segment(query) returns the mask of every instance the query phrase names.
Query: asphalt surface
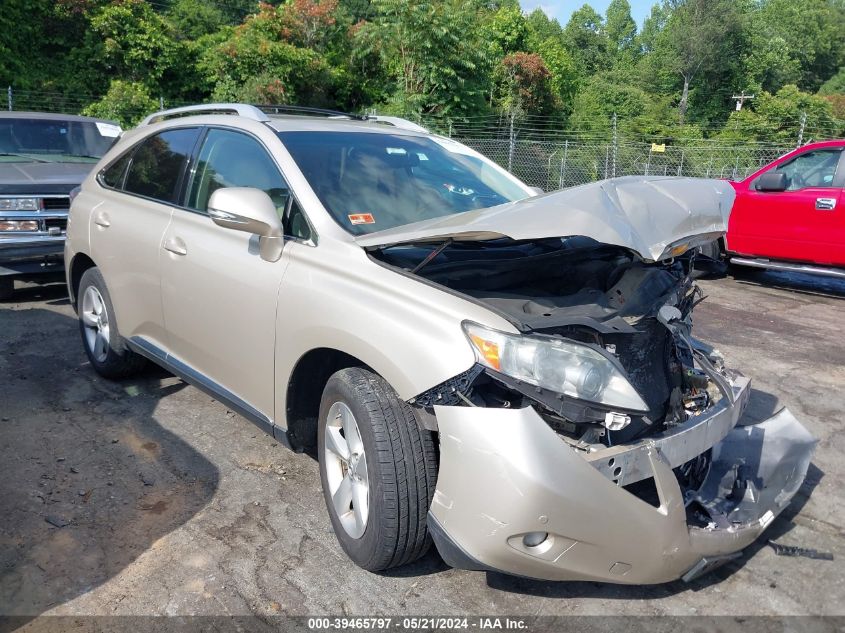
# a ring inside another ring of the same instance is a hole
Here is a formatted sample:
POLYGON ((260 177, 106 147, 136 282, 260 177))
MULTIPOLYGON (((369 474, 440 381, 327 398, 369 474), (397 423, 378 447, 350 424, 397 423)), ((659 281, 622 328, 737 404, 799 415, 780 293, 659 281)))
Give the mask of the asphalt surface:
POLYGON ((844 282, 748 271, 739 277, 701 282, 708 298, 696 311, 696 336, 717 345, 731 365, 752 378, 754 390, 748 415, 763 419, 785 405, 820 439, 806 483, 790 507, 742 558, 690 585, 680 582, 648 587, 539 582, 493 574, 449 569, 434 552, 412 566, 381 574, 362 572, 343 555, 332 533, 320 489, 318 467, 313 457, 288 451, 221 404, 162 371, 152 370, 140 378, 115 384, 96 377, 83 354, 75 317, 61 286, 22 286, 11 301, 0 307, 0 615, 355 614, 659 615, 664 614, 845 614, 845 580, 840 567, 845 553, 845 423, 845 342, 843 338, 844 282), (835 561, 777 556, 764 538, 834 554, 835 561))

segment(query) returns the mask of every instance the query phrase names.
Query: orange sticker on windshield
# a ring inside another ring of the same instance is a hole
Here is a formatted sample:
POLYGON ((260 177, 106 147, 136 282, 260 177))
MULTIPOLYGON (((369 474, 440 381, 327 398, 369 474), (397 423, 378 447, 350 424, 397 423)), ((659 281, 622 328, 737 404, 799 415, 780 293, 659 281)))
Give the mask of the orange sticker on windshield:
POLYGON ((359 213, 355 214, 349 214, 348 218, 351 224, 355 225, 364 224, 374 224, 375 222, 373 215, 369 213, 359 213))

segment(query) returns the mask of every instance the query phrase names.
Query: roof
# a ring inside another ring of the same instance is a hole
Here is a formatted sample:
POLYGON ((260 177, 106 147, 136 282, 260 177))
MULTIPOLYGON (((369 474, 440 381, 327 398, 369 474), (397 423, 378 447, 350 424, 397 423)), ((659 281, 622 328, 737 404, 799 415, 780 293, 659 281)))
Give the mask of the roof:
POLYGON ((117 122, 111 120, 93 117, 61 113, 34 112, 20 111, 0 111, 0 119, 8 118, 23 119, 58 120, 67 121, 90 122, 102 122, 117 125, 117 122))

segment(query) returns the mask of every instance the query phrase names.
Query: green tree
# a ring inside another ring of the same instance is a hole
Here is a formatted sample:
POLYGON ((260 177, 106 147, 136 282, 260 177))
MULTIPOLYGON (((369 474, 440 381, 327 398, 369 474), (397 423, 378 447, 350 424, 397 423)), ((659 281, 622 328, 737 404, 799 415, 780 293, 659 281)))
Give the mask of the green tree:
POLYGON ((823 97, 803 92, 795 85, 786 85, 775 94, 763 92, 756 97, 751 106, 740 111, 732 113, 724 127, 718 135, 718 139, 731 143, 738 143, 748 140, 758 140, 788 144, 797 142, 801 121, 804 117, 804 141, 837 137, 845 132, 842 122, 834 119, 832 103, 823 97))
POLYGON ((762 0, 759 9, 753 13, 749 29, 753 42, 748 62, 750 74, 764 89, 776 90, 787 82, 794 82, 803 90, 816 91, 845 61, 845 0, 762 0))
POLYGON ((580 73, 585 76, 590 76, 608 67, 610 59, 609 41, 606 34, 602 17, 590 6, 585 4, 574 12, 564 29, 563 38, 567 50, 575 61, 580 73))
POLYGON ((631 51, 634 45, 637 33, 637 27, 631 15, 631 8, 628 0, 611 0, 606 13, 606 32, 611 50, 617 54, 623 54, 631 51))
POLYGON ((142 83, 112 80, 108 91, 102 98, 86 107, 81 114, 118 121, 125 128, 131 127, 146 115, 159 109, 159 105, 149 92, 148 88, 142 83))
POLYGON ((838 73, 834 75, 823 84, 819 90, 819 95, 840 95, 845 94, 845 66, 839 68, 838 73))
POLYGON ((150 5, 142 0, 117 0, 112 4, 104 6, 91 17, 86 49, 96 56, 96 63, 112 77, 143 83, 152 88, 157 86, 167 71, 173 67, 178 57, 178 49, 171 26, 163 17, 155 12, 150 5))
POLYGON ((711 90, 717 87, 732 89, 737 88, 733 79, 739 75, 739 59, 744 47, 743 16, 735 0, 676 0, 674 9, 669 16, 665 26, 655 40, 651 63, 658 63, 663 74, 673 75, 680 79, 681 90, 678 105, 678 117, 680 124, 684 124, 690 103, 690 91, 695 81, 702 85, 705 100, 714 94, 711 90))
POLYGON ((563 29, 557 19, 549 18, 542 9, 538 8, 532 11, 526 18, 526 26, 528 30, 529 45, 534 47, 550 38, 554 38, 559 40, 563 40, 563 29))
POLYGON ((297 38, 302 35, 291 32, 287 4, 276 7, 262 3, 258 14, 249 17, 244 24, 225 33, 227 37, 204 52, 198 62, 198 67, 207 84, 212 87, 212 98, 252 101, 258 101, 261 96, 283 103, 298 103, 304 105, 324 106, 333 104, 333 91, 337 83, 337 73, 324 56, 314 50, 298 46, 288 40, 297 38))
POLYGON ((425 2, 406 2, 402 0, 373 0, 372 5, 376 17, 358 31, 358 46, 377 53, 393 86, 385 106, 392 110, 408 114, 435 114, 457 119, 484 109, 484 96, 489 93, 491 77, 487 47, 483 41, 479 8, 461 0, 433 0, 425 2))
POLYGON ((491 16, 486 25, 486 30, 495 55, 501 56, 527 50, 529 31, 525 18, 519 6, 503 6, 491 16))
POLYGON ((203 0, 174 0, 169 9, 166 16, 179 38, 194 40, 217 31, 226 24, 226 15, 216 6, 203 0))
POLYGON ((567 115, 572 111, 573 103, 579 84, 579 79, 574 61, 562 44, 560 39, 555 37, 549 37, 538 45, 535 50, 541 57, 551 75, 550 80, 550 87, 555 96, 560 114, 567 115))

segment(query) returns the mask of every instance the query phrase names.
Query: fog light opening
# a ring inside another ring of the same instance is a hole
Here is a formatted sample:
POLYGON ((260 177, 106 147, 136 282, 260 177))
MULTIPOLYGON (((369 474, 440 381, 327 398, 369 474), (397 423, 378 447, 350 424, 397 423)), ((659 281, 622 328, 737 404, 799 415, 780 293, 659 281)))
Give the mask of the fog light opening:
POLYGON ((548 539, 549 535, 547 532, 531 532, 525 534, 522 539, 524 547, 532 548, 537 547, 541 545, 548 539))

